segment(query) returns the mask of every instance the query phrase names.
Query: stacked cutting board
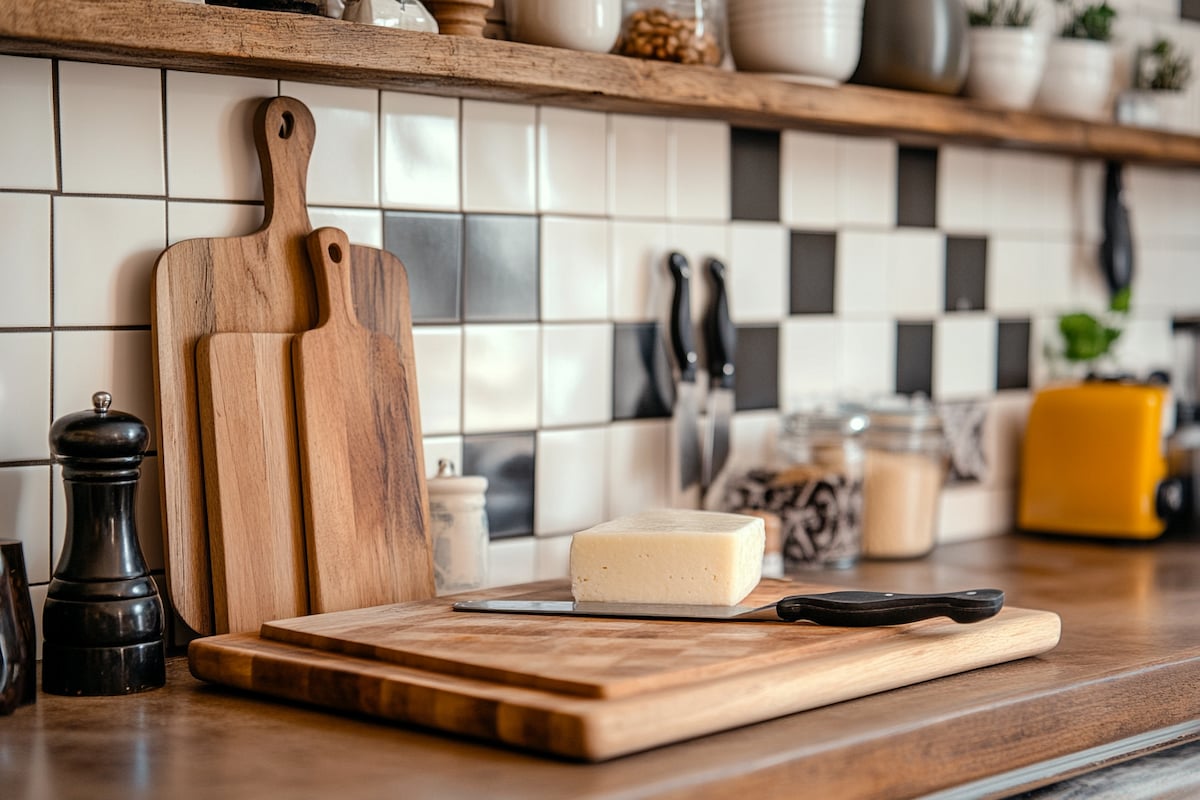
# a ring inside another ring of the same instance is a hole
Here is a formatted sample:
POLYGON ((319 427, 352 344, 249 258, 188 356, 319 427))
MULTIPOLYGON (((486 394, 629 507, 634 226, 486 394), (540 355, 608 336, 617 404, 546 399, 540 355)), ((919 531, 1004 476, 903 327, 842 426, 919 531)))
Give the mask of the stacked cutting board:
POLYGON ((262 166, 266 221, 248 236, 181 241, 165 251, 155 265, 152 320, 167 577, 175 609, 186 624, 200 634, 257 630, 263 621, 434 596, 407 276, 402 263, 388 252, 351 244, 337 229, 312 230, 306 204, 307 169, 316 134, 314 119, 302 102, 282 97, 264 101, 256 114, 253 131, 262 166))

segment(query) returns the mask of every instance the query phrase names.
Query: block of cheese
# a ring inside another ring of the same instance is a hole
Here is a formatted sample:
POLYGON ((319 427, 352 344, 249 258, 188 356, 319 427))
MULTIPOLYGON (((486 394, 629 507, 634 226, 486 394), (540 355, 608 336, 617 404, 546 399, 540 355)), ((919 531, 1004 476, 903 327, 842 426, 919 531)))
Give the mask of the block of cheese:
POLYGON ((690 510, 653 510, 615 519, 575 534, 570 549, 570 572, 573 597, 577 602, 658 603, 709 605, 736 605, 756 587, 761 577, 765 538, 763 519, 746 515, 690 510))

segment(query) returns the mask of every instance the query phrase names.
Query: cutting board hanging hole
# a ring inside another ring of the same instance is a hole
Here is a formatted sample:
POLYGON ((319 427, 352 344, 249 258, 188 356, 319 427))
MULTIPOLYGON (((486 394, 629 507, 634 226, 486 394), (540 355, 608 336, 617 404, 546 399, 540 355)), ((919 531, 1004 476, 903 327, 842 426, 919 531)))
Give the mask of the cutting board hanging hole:
POLYGON ((279 133, 280 138, 286 140, 290 138, 293 132, 295 124, 295 120, 291 112, 284 112, 282 115, 282 124, 279 133))
POLYGON ((336 264, 341 264, 342 260, 342 251, 337 243, 331 243, 328 248, 329 258, 336 264))

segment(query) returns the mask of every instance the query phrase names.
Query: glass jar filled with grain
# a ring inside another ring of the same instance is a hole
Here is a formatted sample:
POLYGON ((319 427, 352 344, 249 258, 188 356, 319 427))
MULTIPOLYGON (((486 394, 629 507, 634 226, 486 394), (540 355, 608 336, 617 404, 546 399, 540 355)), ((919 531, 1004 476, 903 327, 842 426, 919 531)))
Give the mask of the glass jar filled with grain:
POLYGON ((725 47, 725 11, 724 0, 624 0, 622 30, 614 51, 619 54, 648 59, 697 65, 716 66, 723 62, 725 47))

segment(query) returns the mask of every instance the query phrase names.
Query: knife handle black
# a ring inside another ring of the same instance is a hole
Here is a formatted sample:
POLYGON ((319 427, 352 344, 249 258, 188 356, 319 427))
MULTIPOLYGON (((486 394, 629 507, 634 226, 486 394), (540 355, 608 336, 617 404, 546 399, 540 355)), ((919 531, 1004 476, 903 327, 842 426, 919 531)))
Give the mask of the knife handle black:
POLYGON ((698 358, 694 344, 690 304, 690 285, 691 269, 685 256, 677 252, 672 252, 668 259, 668 265, 674 279, 674 292, 671 313, 671 339, 674 355, 680 371, 680 381, 693 382, 695 378, 698 358))
POLYGON ((977 589, 953 593, 921 595, 861 591, 841 591, 823 594, 795 595, 781 599, 776 608, 779 618, 788 621, 808 620, 821 625, 859 627, 881 626, 903 624, 936 617, 946 616, 959 623, 977 622, 994 616, 1004 604, 1004 592, 996 589, 977 589))
POLYGON ((705 328, 709 375, 712 386, 727 389, 734 389, 734 366, 733 359, 736 348, 736 330, 731 321, 728 302, 725 265, 717 259, 710 259, 708 265, 713 287, 713 296, 705 328))

